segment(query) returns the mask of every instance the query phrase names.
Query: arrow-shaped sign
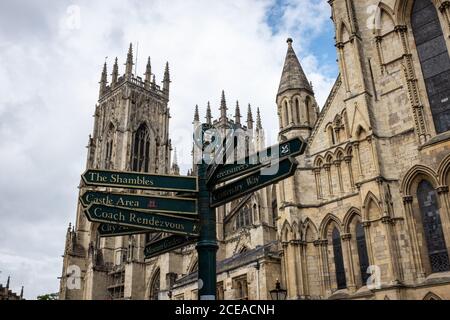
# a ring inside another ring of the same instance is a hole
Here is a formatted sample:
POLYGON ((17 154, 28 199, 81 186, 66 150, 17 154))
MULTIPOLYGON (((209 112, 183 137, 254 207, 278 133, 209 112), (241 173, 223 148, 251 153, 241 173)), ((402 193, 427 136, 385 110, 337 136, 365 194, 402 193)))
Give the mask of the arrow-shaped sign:
POLYGON ((86 214, 89 221, 102 223, 115 224, 122 226, 149 230, 166 232, 175 234, 197 236, 199 232, 198 220, 190 218, 165 214, 159 214, 116 207, 109 206, 98 204, 91 204, 85 211, 86 214))
POLYGON ((188 215, 197 215, 197 199, 188 199, 184 198, 143 195, 120 193, 113 193, 94 191, 89 190, 84 192, 80 198, 82 205, 86 207, 93 203, 139 210, 160 213, 170 213, 188 215))
POLYGON ((279 181, 294 175, 297 167, 297 162, 292 158, 286 158, 278 163, 278 165, 263 168, 256 172, 236 181, 230 183, 213 191, 212 190, 211 203, 211 207, 215 208, 234 200, 242 197, 247 194, 254 192, 271 184, 277 183, 279 181), (278 169, 276 173, 272 173, 277 167, 278 169))
POLYGON ((144 230, 139 228, 135 228, 123 226, 112 224, 101 223, 98 228, 97 230, 101 238, 102 237, 111 237, 128 235, 139 234, 144 234, 148 232, 148 230, 144 230))
POLYGON ((188 245, 196 242, 199 238, 188 237, 176 235, 170 236, 148 244, 145 246, 144 253, 146 259, 148 259, 173 250, 181 248, 188 245))
POLYGON ((129 188, 153 190, 180 191, 198 192, 198 181, 197 177, 169 175, 158 175, 134 172, 112 171, 89 169, 83 173, 82 178, 86 185, 91 186, 101 186, 123 188, 129 188))
POLYGON ((265 166, 269 163, 288 157, 292 157, 303 154, 306 148, 307 144, 299 138, 295 138, 290 140, 268 148, 264 150, 248 156, 245 158, 237 161, 236 164, 219 164, 209 177, 208 184, 216 184, 230 180, 236 177, 242 176, 248 173, 259 169, 265 166))

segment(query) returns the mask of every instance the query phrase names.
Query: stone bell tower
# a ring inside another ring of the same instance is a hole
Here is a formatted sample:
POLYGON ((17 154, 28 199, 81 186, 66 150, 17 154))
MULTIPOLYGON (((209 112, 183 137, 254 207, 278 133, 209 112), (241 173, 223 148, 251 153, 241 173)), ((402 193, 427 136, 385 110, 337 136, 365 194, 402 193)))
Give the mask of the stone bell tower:
MULTIPOLYGON (((143 78, 133 73, 133 49, 130 43, 125 65, 125 73, 120 76, 118 62, 116 57, 111 76, 111 82, 108 84, 107 67, 106 62, 100 78, 99 99, 95 107, 93 132, 89 138, 86 168, 170 174, 171 142, 169 138, 169 127, 170 111, 168 106, 170 81, 169 64, 165 66, 162 86, 157 85, 149 57, 143 78)), ((143 291, 140 287, 144 279, 137 279, 144 273, 139 271, 144 261, 143 250, 147 242, 151 240, 153 234, 144 234, 106 238, 100 238, 97 231, 98 225, 87 220, 80 202, 77 209, 76 225, 67 231, 63 268, 60 287, 60 299, 121 299, 125 298, 140 299, 143 291), (136 281, 124 281, 131 277, 136 281)), ((81 194, 86 188, 82 181, 79 187, 81 194)))

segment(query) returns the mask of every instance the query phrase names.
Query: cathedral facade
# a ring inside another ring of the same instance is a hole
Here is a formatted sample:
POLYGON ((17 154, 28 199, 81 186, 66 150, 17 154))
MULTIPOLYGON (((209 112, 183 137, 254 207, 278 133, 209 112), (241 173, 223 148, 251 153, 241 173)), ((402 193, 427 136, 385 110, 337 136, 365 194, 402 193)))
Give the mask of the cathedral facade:
MULTIPOLYGON (((297 157, 299 165, 294 176, 216 210, 219 251, 217 255, 217 299, 270 299, 269 291, 273 289, 278 278, 290 299, 450 299, 450 200, 449 195, 450 171, 450 1, 438 0, 329 0, 336 33, 336 47, 340 72, 324 106, 320 109, 314 97, 314 91, 295 53, 290 38, 276 101, 279 124, 279 141, 299 136, 309 144, 304 155, 297 157)), ((79 206, 76 227, 68 229, 60 294, 61 299, 197 299, 197 259, 194 245, 147 260, 143 256, 144 245, 164 234, 147 234, 110 238, 98 238, 95 225, 88 222, 79 206), (72 279, 79 285, 73 290, 72 279)), ((96 107, 94 133, 90 138, 87 167, 178 174, 176 162, 171 167, 171 145, 168 132, 169 110, 168 106, 170 78, 167 65, 162 89, 154 83, 149 62, 144 80, 132 74, 132 53, 130 48, 125 75, 119 78, 116 64, 109 85, 105 67, 100 84, 100 99, 96 107)), ((237 125, 249 134, 248 153, 264 148, 264 133, 259 112, 254 123, 250 106, 245 124, 237 102, 234 119, 227 118, 227 103, 223 93, 219 109, 222 116, 213 122, 209 104, 205 120, 220 130, 237 125)), ((194 126, 201 122, 197 109, 194 116, 194 126)))

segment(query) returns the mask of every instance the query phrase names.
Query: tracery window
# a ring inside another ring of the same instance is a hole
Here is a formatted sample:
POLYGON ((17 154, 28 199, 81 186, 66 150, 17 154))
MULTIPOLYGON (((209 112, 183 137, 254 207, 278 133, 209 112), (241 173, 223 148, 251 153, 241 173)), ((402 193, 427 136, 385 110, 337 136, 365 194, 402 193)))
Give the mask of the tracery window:
POLYGON ((422 223, 424 231, 424 235, 428 251, 428 256, 432 272, 441 272, 450 271, 449 258, 442 227, 437 200, 437 194, 430 182, 424 180, 419 183, 417 194, 422 219, 422 223))
POLYGON ((418 54, 421 65, 435 127, 437 133, 441 133, 450 129, 450 60, 444 36, 436 8, 431 0, 415 0, 411 19, 411 23, 418 54))
POLYGON ((369 267, 369 263, 367 247, 364 228, 361 222, 358 222, 356 226, 356 239, 360 270, 362 283, 365 285, 367 284, 367 281, 370 275, 367 271, 369 267))
POLYGON ((335 227, 333 230, 332 235, 332 242, 334 258, 335 265, 336 277, 337 289, 342 289, 346 288, 346 280, 344 264, 342 248, 341 239, 339 230, 335 227))
POLYGON ((149 172, 150 156, 150 134, 147 125, 142 124, 135 133, 134 138, 132 153, 132 170, 139 172, 149 172))
POLYGON ((160 298, 158 297, 160 290, 160 270, 158 269, 153 276, 150 287, 150 300, 157 300, 160 298))

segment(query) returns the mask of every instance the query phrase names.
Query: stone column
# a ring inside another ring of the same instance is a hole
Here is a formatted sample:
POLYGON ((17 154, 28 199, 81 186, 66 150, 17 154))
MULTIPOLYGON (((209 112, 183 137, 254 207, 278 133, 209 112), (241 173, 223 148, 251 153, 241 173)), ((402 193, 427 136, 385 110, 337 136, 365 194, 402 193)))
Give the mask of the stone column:
POLYGON ((352 292, 356 291, 355 276, 353 261, 351 246, 351 234, 347 233, 349 234, 342 234, 341 237, 343 244, 343 254, 345 263, 347 267, 346 269, 348 270, 348 274, 346 274, 347 284, 347 288, 352 292))
POLYGON ((307 257, 306 255, 308 243, 306 242, 301 242, 300 247, 301 264, 302 278, 303 290, 303 294, 305 298, 309 296, 310 295, 309 291, 309 287, 307 275, 307 257))
POLYGON ((327 240, 320 240, 319 246, 320 252, 319 256, 320 264, 322 268, 323 272, 323 289, 325 294, 324 295, 331 293, 331 281, 329 267, 327 250, 328 242, 327 240))
POLYGON ((322 192, 321 181, 321 168, 315 168, 314 170, 316 186, 317 199, 319 200, 323 198, 322 192))
POLYGON ((370 231, 371 222, 367 221, 362 222, 362 223, 364 230, 365 237, 368 256, 370 265, 374 265, 375 263, 374 259, 372 243, 371 236, 371 229, 370 231))
POLYGON ((352 191, 355 191, 355 184, 353 175, 353 171, 351 163, 352 157, 353 156, 346 156, 344 159, 344 160, 346 163, 348 171, 350 182, 351 187, 352 191))
POLYGON ((321 247, 321 240, 317 240, 313 243, 315 247, 317 252, 319 253, 318 257, 319 257, 318 265, 320 281, 320 287, 321 295, 324 296, 325 296, 326 291, 326 287, 325 282, 326 282, 325 278, 324 263, 323 261, 324 259, 321 247))
POLYGON ((442 225, 442 227, 446 244, 447 250, 450 254, 450 218, 449 211, 450 213, 449 206, 449 187, 447 186, 441 186, 436 189, 438 194, 440 207, 439 209, 442 225))
POLYGON ((400 276, 400 272, 399 259, 398 255, 395 249, 395 238, 394 240, 395 235, 393 232, 393 227, 394 221, 388 216, 384 216, 381 221, 384 226, 385 231, 388 244, 388 253, 390 257, 391 267, 392 265, 392 271, 393 283, 398 283, 402 280, 400 276))
POLYGON ((332 196, 333 196, 333 189, 331 173, 331 164, 326 164, 325 163, 324 168, 327 174, 329 190, 329 195, 332 196))
POLYGON ((353 145, 357 163, 359 172, 359 179, 362 180, 363 178, 363 173, 361 161, 360 157, 359 144, 360 146, 359 142, 355 142, 353 145))
POLYGON ((342 42, 340 42, 336 44, 336 46, 338 50, 339 62, 342 75, 344 82, 345 88, 347 93, 350 92, 350 88, 348 78, 347 69, 344 52, 344 43, 342 42))
POLYGON ((413 196, 407 195, 403 197, 406 219, 409 232, 411 245, 411 254, 415 272, 415 276, 421 283, 425 278, 425 274, 424 267, 422 262, 419 244, 417 236, 417 229, 413 213, 412 202, 413 204, 413 196))
POLYGON ((344 189, 342 176, 341 165, 341 160, 335 160, 334 163, 336 167, 338 175, 338 177, 340 192, 342 194, 344 194, 344 189))

